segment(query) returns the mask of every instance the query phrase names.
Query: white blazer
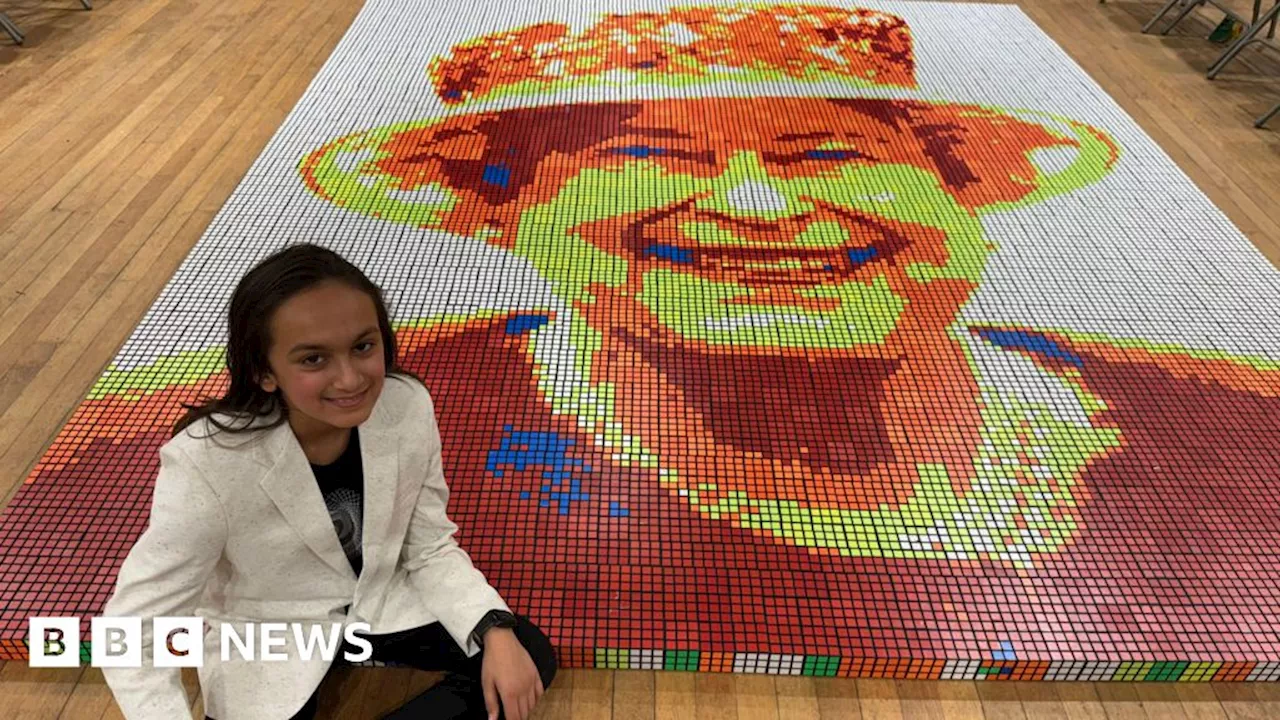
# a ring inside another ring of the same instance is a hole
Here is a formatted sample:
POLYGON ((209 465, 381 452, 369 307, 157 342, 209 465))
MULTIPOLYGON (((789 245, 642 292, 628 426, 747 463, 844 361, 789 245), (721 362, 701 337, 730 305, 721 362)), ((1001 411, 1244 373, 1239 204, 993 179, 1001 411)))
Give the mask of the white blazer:
POLYGON ((127 720, 168 720, 191 717, 179 670, 151 666, 151 617, 195 615, 206 619, 205 655, 199 676, 207 714, 217 720, 285 720, 295 714, 316 690, 330 665, 317 654, 302 660, 289 631, 285 661, 245 661, 234 649, 228 662, 221 661, 219 622, 232 621, 243 636, 245 622, 317 623, 327 633, 333 623, 367 622, 373 635, 394 632, 439 621, 469 657, 480 651, 468 637, 487 610, 510 610, 452 537, 457 528, 446 515, 448 492, 442 470, 441 443, 431 398, 419 383, 388 376, 370 418, 359 429, 364 478, 363 570, 358 580, 343 551, 309 463, 289 424, 243 434, 211 434, 207 419, 194 424, 162 446, 149 525, 124 562, 103 616, 143 618, 143 668, 103 668, 108 683, 127 720))

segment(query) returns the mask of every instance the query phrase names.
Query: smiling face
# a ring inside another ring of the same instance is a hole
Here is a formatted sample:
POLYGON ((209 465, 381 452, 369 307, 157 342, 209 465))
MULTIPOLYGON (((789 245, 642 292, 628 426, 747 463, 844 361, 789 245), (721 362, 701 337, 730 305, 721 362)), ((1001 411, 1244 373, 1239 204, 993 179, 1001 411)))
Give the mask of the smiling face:
POLYGON ((336 141, 305 159, 302 170, 313 190, 338 204, 396 220, 483 238, 524 256, 578 306, 614 303, 636 304, 639 320, 709 344, 852 348, 887 343, 911 313, 929 312, 931 325, 946 325, 976 286, 989 249, 976 214, 979 207, 1018 201, 1036 191, 1041 174, 1032 161, 1032 151, 1078 144, 1043 127, 983 108, 888 100, 710 98, 519 109, 394 127, 336 141))
POLYGON ((288 299, 272 314, 268 361, 272 371, 259 383, 266 392, 281 391, 289 408, 290 424, 301 441, 323 440, 334 432, 357 426, 368 418, 380 394, 386 373, 386 361, 374 302, 368 295, 339 282, 325 282, 288 299))

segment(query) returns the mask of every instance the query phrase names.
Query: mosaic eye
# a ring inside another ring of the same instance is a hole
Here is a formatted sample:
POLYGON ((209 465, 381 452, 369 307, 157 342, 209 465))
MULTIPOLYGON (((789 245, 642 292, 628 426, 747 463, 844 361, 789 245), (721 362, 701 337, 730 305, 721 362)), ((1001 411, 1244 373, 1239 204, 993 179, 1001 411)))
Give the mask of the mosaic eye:
POLYGON ((864 264, 878 257, 878 252, 877 248, 873 246, 862 248, 856 248, 848 250, 847 254, 852 264, 856 267, 864 264))
POLYGON ((850 160, 867 158, 863 154, 851 149, 840 149, 836 150, 810 150, 805 153, 805 158, 812 160, 847 161, 850 160))
POLYGON ((668 150, 664 148, 644 145, 632 145, 623 147, 611 148, 609 152, 615 155, 625 155, 637 158, 644 159, 653 156, 661 156, 669 154, 668 150))
POLYGON ((644 257, 654 257, 672 262, 683 264, 687 264, 692 263, 694 259, 693 254, 690 250, 667 244, 655 243, 645 248, 644 253, 644 257))

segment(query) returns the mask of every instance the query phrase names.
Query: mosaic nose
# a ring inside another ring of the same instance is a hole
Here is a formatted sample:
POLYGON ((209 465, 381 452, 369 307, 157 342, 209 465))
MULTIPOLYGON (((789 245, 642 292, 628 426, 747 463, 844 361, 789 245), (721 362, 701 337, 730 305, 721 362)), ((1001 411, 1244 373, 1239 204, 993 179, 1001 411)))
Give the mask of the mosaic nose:
POLYGON ((726 194, 725 198, 729 206, 740 212, 781 212, 787 209, 787 199, 774 188, 767 184, 755 181, 744 181, 726 194))

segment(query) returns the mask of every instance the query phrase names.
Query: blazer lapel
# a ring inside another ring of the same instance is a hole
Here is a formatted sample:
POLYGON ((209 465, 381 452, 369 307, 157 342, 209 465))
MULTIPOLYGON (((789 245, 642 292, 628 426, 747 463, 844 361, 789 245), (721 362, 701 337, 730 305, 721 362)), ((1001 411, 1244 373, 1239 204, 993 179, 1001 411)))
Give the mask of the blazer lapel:
MULTIPOLYGON (((260 461, 270 468, 260 482, 264 491, 308 547, 336 571, 354 580, 355 575, 338 539, 333 523, 305 454, 288 422, 271 429, 261 447, 260 461)), ((394 382, 386 382, 370 417, 359 429, 363 475, 364 514, 362 526, 362 547, 366 568, 375 558, 368 548, 378 543, 392 516, 398 475, 398 439, 394 425, 388 418, 387 392, 393 392, 394 382)))
MULTIPOLYGON (((376 408, 372 417, 360 427, 361 455, 364 478, 362 541, 363 556, 366 569, 376 560, 377 550, 371 552, 370 547, 381 545, 393 514, 398 476, 398 455, 399 449, 398 434, 395 427, 385 422, 382 414, 376 408)), ((362 577, 370 575, 367 571, 362 573, 362 577)), ((384 394, 390 391, 388 387, 383 390, 384 394)))
POLYGON ((287 422, 273 429, 267 440, 267 451, 274 459, 271 469, 260 482, 263 489, 307 546, 331 567, 354 580, 355 576, 338 539, 333 523, 305 454, 287 422))

